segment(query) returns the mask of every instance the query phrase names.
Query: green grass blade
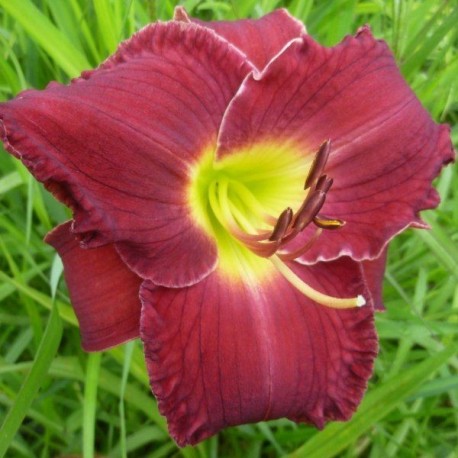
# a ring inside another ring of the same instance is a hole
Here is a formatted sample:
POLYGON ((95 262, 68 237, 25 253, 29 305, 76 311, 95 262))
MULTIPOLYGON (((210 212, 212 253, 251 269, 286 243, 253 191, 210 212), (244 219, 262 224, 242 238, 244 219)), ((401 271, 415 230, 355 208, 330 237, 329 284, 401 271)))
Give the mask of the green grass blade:
POLYGON ((54 301, 57 291, 58 284, 61 277, 63 273, 63 264, 61 258, 56 254, 54 257, 51 269, 50 278, 50 282, 51 296, 54 301))
POLYGON ((64 31, 71 43, 81 51, 82 50, 81 41, 80 25, 79 21, 76 21, 71 6, 70 2, 52 1, 48 3, 51 15, 58 29, 64 31))
POLYGON ((35 361, 22 386, 13 405, 9 411, 0 430, 0 458, 4 456, 8 449, 11 443, 38 391, 45 380, 45 377, 56 353, 62 336, 62 322, 60 318, 56 307, 53 307, 47 326, 39 347, 37 351, 35 361))
POLYGON ((46 53, 53 58, 58 65, 71 77, 77 76, 83 70, 91 67, 85 56, 67 39, 66 35, 56 28, 50 20, 29 0, 0 0, 0 6, 12 16, 16 21, 20 23, 35 42, 39 44, 46 53))
POLYGON ((313 0, 293 0, 289 6, 288 9, 292 15, 298 18, 302 21, 307 25, 307 20, 311 9, 313 5, 313 0))
POLYGON ((408 58, 402 66, 402 71, 405 77, 409 78, 422 67, 428 58, 430 58, 435 49, 443 39, 445 35, 455 28, 458 20, 458 9, 455 9, 449 16, 445 18, 443 24, 435 30, 431 37, 427 40, 417 40, 416 42, 421 44, 418 50, 408 56, 408 58))
POLYGON ((100 38, 103 43, 107 53, 111 53, 115 51, 119 42, 120 36, 120 25, 118 19, 119 19, 109 1, 105 0, 99 0, 94 3, 94 9, 98 24, 98 29, 100 34, 100 38))
POLYGON ((454 344, 449 347, 410 369, 400 373, 369 393, 350 422, 344 423, 334 423, 321 432, 312 437, 307 443, 288 456, 292 458, 328 458, 333 457, 350 445, 359 437, 371 428, 377 422, 398 406, 399 402, 410 395, 433 373, 446 363, 458 350, 458 345, 454 344))
POLYGON ((123 458, 127 458, 126 431, 125 403, 125 393, 129 371, 132 359, 133 352, 134 350, 135 342, 132 341, 125 344, 124 349, 125 354, 123 367, 121 388, 120 389, 119 414, 120 418, 120 441, 121 453, 123 458))
POLYGON ((458 249, 455 244, 445 233, 441 228, 439 224, 435 222, 432 218, 424 217, 423 219, 431 226, 431 230, 421 231, 416 231, 415 233, 422 241, 428 245, 431 251, 442 265, 458 280, 458 249))
POLYGON ((83 423, 83 458, 94 458, 95 423, 97 404, 97 394, 101 357, 102 353, 93 353, 88 356, 86 377, 85 382, 84 404, 83 423))
POLYGON ((22 87, 18 77, 13 69, 4 58, 0 58, 0 93, 4 91, 7 92, 9 88, 14 94, 20 91, 22 87))
POLYGON ((0 180, 0 194, 5 193, 13 189, 18 186, 19 186, 24 183, 23 182, 21 177, 18 172, 12 172, 8 174, 3 176, 0 180))
MULTIPOLYGON (((34 289, 11 278, 6 275, 0 271, 0 281, 4 282, 9 285, 13 287, 17 290, 23 293, 32 299, 37 303, 48 309, 53 309, 52 299, 41 292, 34 289)), ((56 302, 59 313, 62 318, 66 321, 76 326, 78 325, 76 317, 72 307, 57 300, 56 302)))

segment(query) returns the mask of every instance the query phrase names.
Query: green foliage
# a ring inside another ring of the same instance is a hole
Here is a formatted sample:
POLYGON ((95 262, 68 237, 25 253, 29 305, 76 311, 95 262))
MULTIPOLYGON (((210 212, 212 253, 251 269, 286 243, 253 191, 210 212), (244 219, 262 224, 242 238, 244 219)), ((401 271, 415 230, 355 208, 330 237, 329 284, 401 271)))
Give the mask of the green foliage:
MULTIPOLYGON (((77 325, 63 282, 59 283, 61 268, 52 250, 41 241, 44 234, 70 214, 31 179, 21 164, 2 153, 0 168, 0 456, 43 457, 73 454, 144 457, 183 456, 187 458, 290 456, 297 457, 365 456, 372 457, 453 457, 458 447, 458 380, 457 374, 458 290, 458 181, 456 167, 447 169, 436 183, 442 198, 440 209, 425 216, 432 231, 408 231, 394 241, 391 247, 384 294, 388 311, 377 318, 381 349, 367 397, 352 422, 332 425, 321 432, 283 420, 231 428, 195 448, 178 449, 168 436, 166 426, 149 391, 141 346, 137 341, 97 355, 86 355, 80 348, 77 325)), ((183 0, 183 4, 191 14, 207 19, 230 19, 259 16, 278 7, 286 7, 306 24, 310 34, 330 46, 365 23, 370 23, 376 36, 385 39, 394 51, 404 75, 435 119, 453 125, 453 140, 457 141, 458 8, 455 1, 445 0, 244 0, 183 0)), ((150 21, 170 19, 176 2, 168 0, 0 0, 0 100, 7 100, 26 87, 44 87, 51 79, 66 82, 84 69, 94 67, 117 47, 117 43, 150 21)))

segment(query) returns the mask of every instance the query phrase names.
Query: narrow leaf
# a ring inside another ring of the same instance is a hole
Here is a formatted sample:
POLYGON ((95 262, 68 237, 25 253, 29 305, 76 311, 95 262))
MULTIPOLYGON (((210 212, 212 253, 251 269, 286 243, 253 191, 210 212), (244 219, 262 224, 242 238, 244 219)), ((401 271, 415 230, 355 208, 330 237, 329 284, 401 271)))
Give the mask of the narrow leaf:
POLYGON ((30 0, 0 0, 0 6, 13 17, 16 21, 22 25, 27 32, 56 62, 70 77, 76 76, 83 70, 91 67, 86 58, 68 39, 30 0))
POLYGON ((88 355, 85 384, 83 419, 83 454, 84 458, 94 458, 94 453, 95 427, 97 403, 97 390, 99 378, 100 365, 101 357, 101 353, 93 353, 88 355))
POLYGON ((21 177, 18 172, 12 172, 0 178, 0 194, 5 193, 13 189, 18 186, 20 186, 23 182, 21 177))
POLYGON ((46 375, 56 353, 62 336, 62 322, 59 316, 57 308, 54 305, 46 329, 36 354, 35 361, 22 386, 0 429, 0 458, 2 458, 8 450, 11 443, 16 433, 19 428, 40 388, 46 379, 46 375))
POLYGON ((393 377, 374 389, 368 394, 351 421, 344 423, 336 423, 329 425, 326 429, 312 437, 307 443, 288 456, 292 458, 328 458, 336 456, 343 450, 354 442, 394 409, 407 397, 411 396, 419 386, 454 355, 458 350, 458 345, 455 344, 432 356, 425 361, 393 377))

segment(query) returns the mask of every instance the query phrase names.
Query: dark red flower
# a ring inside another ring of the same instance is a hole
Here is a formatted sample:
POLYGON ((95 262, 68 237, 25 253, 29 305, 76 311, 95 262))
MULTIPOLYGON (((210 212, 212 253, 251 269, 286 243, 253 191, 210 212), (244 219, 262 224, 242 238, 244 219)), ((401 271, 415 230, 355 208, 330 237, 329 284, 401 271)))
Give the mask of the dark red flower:
POLYGON ((378 348, 372 311, 382 308, 381 289, 387 243, 407 227, 423 227, 418 212, 436 206, 439 199, 430 182, 453 157, 448 127, 435 124, 404 81, 386 44, 373 38, 367 27, 330 49, 321 46, 283 9, 256 20, 205 23, 191 18, 179 7, 174 22, 152 24, 121 45, 117 52, 95 70, 85 72, 69 85, 53 83, 44 91, 28 90, 0 107, 3 142, 56 197, 73 209, 73 219, 52 231, 46 239, 62 256, 71 299, 80 323, 84 349, 101 350, 141 335, 152 387, 178 445, 193 444, 230 425, 282 417, 323 427, 326 421, 349 419, 363 396, 378 348))

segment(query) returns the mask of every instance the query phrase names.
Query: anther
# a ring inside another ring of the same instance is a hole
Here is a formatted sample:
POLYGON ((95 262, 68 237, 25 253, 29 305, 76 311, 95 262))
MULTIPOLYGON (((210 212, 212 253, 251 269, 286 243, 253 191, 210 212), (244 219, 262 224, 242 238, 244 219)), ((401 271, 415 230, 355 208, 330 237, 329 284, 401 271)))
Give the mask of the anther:
POLYGON ((345 221, 344 221, 337 219, 331 219, 318 215, 313 218, 313 223, 318 227, 322 229, 324 229, 333 230, 338 229, 345 225, 345 221))
POLYGON ((293 217, 293 213, 292 209, 288 207, 288 208, 283 211, 280 215, 268 240, 271 241, 280 241, 284 236, 291 222, 293 217))
POLYGON ((323 216, 319 214, 325 202, 327 193, 333 184, 333 179, 322 173, 324 169, 330 153, 331 141, 327 140, 321 144, 315 156, 305 183, 305 189, 308 189, 304 201, 295 213, 289 206, 276 218, 268 214, 262 215, 265 223, 273 229, 267 230, 256 230, 236 206, 232 207, 228 195, 229 180, 223 180, 212 183, 209 195, 211 205, 215 208, 220 207, 220 212, 215 212, 215 216, 220 220, 221 224, 226 225, 230 233, 243 245, 257 255, 263 257, 271 257, 280 250, 278 254, 278 261, 284 261, 291 260, 301 256, 315 243, 323 229, 338 229, 344 225, 344 221, 323 216), (312 222, 316 227, 315 232, 306 243, 303 243, 293 251, 287 248, 288 244, 312 222))
POLYGON ((321 209, 325 201, 326 197, 326 193, 322 191, 318 190, 313 192, 310 196, 308 196, 296 214, 292 227, 295 231, 299 232, 303 230, 313 219, 321 209))
POLYGON ((305 182, 304 189, 306 189, 313 185, 318 178, 320 177, 328 159, 331 147, 331 140, 327 140, 321 144, 317 153, 316 154, 312 164, 305 182))
POLYGON ((333 179, 329 177, 326 175, 322 175, 318 180, 316 183, 315 190, 319 190, 324 192, 327 193, 331 187, 333 183, 333 179))

